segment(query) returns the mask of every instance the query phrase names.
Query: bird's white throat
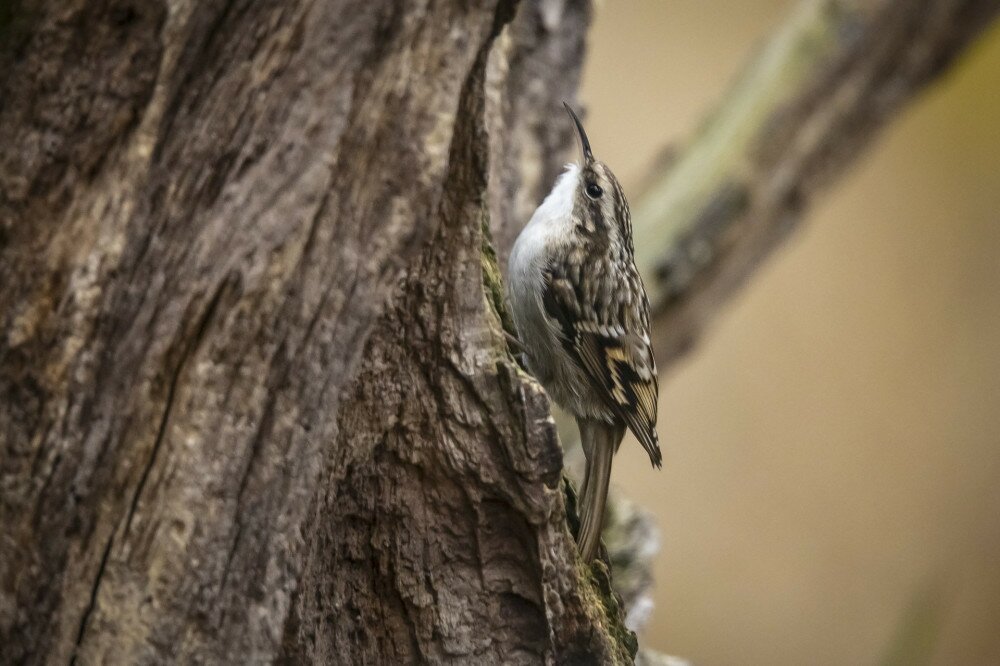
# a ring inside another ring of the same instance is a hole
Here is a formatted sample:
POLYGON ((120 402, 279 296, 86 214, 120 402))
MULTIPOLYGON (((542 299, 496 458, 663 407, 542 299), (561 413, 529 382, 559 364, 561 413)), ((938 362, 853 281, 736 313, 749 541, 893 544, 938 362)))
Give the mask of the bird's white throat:
POLYGON ((550 221, 568 218, 572 213, 575 199, 575 194, 579 179, 580 169, 579 164, 570 163, 565 166, 566 170, 561 174, 552 190, 535 212, 530 221, 533 225, 536 221, 550 221))
POLYGON ((536 284, 541 278, 541 269, 548 259, 548 254, 552 248, 564 242, 569 238, 573 224, 572 215, 577 184, 579 179, 580 167, 576 164, 568 164, 551 191, 535 211, 530 220, 516 240, 509 261, 509 281, 512 289, 534 289, 536 284))

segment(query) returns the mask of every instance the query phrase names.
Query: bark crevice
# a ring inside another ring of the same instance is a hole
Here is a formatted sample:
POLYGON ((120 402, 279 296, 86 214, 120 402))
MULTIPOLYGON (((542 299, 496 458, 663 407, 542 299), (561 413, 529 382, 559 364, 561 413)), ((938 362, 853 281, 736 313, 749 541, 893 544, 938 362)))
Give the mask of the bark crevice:
POLYGON ((13 287, 0 295, 0 394, 18 404, 0 411, 0 516, 11 529, 0 541, 0 653, 17 662, 341 660, 389 660, 403 657, 553 659, 579 636, 599 655, 618 654, 576 575, 560 490, 560 454, 544 397, 504 352, 499 268, 490 261, 493 289, 487 298, 482 256, 492 256, 485 229, 508 234, 519 219, 504 207, 491 210, 497 190, 521 178, 522 164, 496 141, 503 136, 551 171, 558 142, 544 130, 550 111, 535 91, 572 99, 589 7, 573 2, 543 29, 537 2, 284 3, 229 1, 177 6, 81 1, 40 4, 17 41, 28 57, 15 61, 0 43, 5 74, 0 83, 0 136, 17 139, 0 160, 0 278, 13 287), (413 516, 425 518, 426 548, 392 538, 398 532, 418 532, 413 516), (32 121, 48 115, 62 123, 48 139, 32 121), (386 635, 361 641, 369 615, 386 635), (93 72, 70 57, 82 43, 93 72), (476 634, 504 617, 490 641, 476 634), (331 616, 346 631, 325 635, 331 616))

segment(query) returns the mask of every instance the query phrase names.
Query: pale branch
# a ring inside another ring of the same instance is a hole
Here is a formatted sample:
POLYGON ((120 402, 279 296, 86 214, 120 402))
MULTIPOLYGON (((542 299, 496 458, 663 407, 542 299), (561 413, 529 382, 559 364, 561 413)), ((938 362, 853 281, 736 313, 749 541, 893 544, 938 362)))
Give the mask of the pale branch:
POLYGON ((791 231, 806 212, 810 198, 840 175, 888 122, 928 84, 940 78, 1000 12, 998 0, 810 0, 803 3, 737 79, 690 144, 658 172, 645 180, 649 184, 633 203, 637 263, 642 271, 656 316, 656 339, 661 367, 665 367, 691 346, 723 302, 791 231))

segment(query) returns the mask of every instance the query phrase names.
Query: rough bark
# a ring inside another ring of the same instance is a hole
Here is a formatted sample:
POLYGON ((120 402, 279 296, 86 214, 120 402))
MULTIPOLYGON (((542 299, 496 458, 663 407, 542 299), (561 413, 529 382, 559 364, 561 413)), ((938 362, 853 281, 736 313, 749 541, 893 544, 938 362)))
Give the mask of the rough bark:
MULTIPOLYGON (((558 102, 574 96, 589 10, 586 3, 547 0, 454 2, 210 0, 198 3, 145 0, 49 0, 0 5, 0 525, 0 661, 13 663, 349 661, 624 662, 636 652, 603 566, 581 567, 569 532, 560 453, 544 395, 514 364, 502 344, 503 298, 489 232, 503 251, 554 176, 571 138, 558 102)), ((836 21, 818 37, 806 75, 757 114, 742 115, 740 91, 653 192, 678 192, 685 205, 636 209, 636 224, 675 224, 669 254, 646 257, 671 353, 688 343, 725 294, 775 244, 823 178, 835 173, 885 119, 967 45, 996 9, 986 0, 902 0, 871 4, 815 3, 836 21), (728 146, 738 158, 700 153, 743 118, 762 123, 728 146)))
POLYGON ((589 10, 584 3, 528 2, 499 42, 516 9, 512 2, 325 2, 76 0, 13 5, 0 20, 0 379, 0 661, 36 663, 291 661, 390 663, 423 657, 435 661, 628 661, 635 648, 601 568, 580 567, 566 522, 560 453, 544 396, 507 356, 500 331, 497 271, 484 230, 513 228, 501 193, 554 171, 553 137, 541 129, 551 95, 573 96, 589 10), (508 128, 525 153, 516 159, 497 152, 508 128))

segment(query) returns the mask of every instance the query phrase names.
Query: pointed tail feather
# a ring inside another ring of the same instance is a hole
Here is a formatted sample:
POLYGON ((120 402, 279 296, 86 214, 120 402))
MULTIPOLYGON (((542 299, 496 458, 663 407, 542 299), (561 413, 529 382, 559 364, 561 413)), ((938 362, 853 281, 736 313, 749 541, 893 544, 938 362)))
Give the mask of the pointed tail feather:
POLYGON ((624 434, 623 428, 598 421, 586 419, 578 419, 578 424, 584 450, 587 455, 586 473, 581 490, 580 511, 580 528, 578 536, 578 544, 583 558, 587 563, 594 559, 598 549, 603 522, 613 457, 624 434))

